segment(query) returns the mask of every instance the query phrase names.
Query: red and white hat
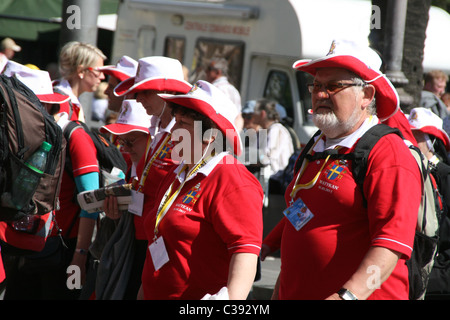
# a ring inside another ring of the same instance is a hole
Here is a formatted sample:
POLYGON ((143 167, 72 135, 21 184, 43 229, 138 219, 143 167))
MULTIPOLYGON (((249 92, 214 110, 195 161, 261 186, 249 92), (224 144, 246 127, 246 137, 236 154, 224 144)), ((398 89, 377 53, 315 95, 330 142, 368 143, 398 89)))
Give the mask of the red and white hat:
POLYGON ((68 101, 71 97, 64 95, 60 94, 53 91, 52 82, 48 71, 32 69, 21 64, 9 60, 4 72, 5 75, 11 77, 15 77, 28 87, 38 98, 42 103, 57 104, 61 104, 68 101))
POLYGON ((394 86, 384 74, 379 71, 382 63, 381 59, 377 53, 368 46, 364 46, 355 42, 342 40, 336 41, 332 42, 330 50, 326 56, 313 60, 298 60, 292 65, 295 69, 306 72, 314 76, 318 68, 344 68, 354 73, 366 82, 374 86, 376 90, 375 96, 377 103, 377 116, 382 121, 387 119, 400 109, 400 102, 398 94, 394 86))
POLYGON ((114 90, 115 96, 120 96, 145 90, 153 90, 163 92, 170 92, 185 93, 189 91, 192 86, 184 80, 184 76, 182 66, 178 60, 161 56, 153 56, 139 59, 138 64, 138 69, 135 77, 132 77, 119 83, 114 90))
POLYGON ((120 59, 116 65, 109 65, 97 68, 98 70, 108 75, 112 76, 116 78, 120 81, 123 81, 131 77, 134 77, 136 74, 138 66, 138 62, 128 56, 124 55, 120 59))
POLYGON ((443 120, 437 115, 430 110, 422 107, 420 107, 411 109, 408 119, 411 126, 411 130, 418 130, 422 132, 433 136, 441 140, 444 144, 447 151, 450 151, 450 139, 447 133, 443 129, 443 120))
POLYGON ((234 124, 236 118, 238 114, 233 102, 218 88, 206 81, 199 80, 196 84, 194 84, 188 93, 179 95, 159 94, 162 99, 168 102, 172 102, 196 111, 207 117, 213 121, 221 132, 227 139, 230 144, 233 148, 234 153, 238 156, 240 156, 242 152, 242 145, 239 133, 234 124))
POLYGON ((115 135, 121 135, 129 133, 134 131, 147 133, 148 135, 149 132, 151 116, 147 114, 146 110, 143 105, 135 100, 127 99, 123 101, 117 121, 115 123, 103 126, 100 128, 100 132, 109 132, 115 135))

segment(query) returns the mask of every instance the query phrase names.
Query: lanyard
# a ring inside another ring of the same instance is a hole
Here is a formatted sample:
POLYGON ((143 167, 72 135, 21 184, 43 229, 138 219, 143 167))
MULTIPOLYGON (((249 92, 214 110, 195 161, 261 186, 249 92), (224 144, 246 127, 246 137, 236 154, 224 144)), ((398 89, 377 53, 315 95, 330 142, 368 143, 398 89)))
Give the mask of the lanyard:
POLYGON ((211 155, 205 159, 201 160, 192 170, 187 173, 185 178, 176 191, 172 193, 173 186, 180 176, 188 167, 187 165, 184 165, 182 169, 178 172, 177 176, 171 184, 162 199, 158 208, 154 232, 154 239, 158 238, 157 237, 158 231, 158 227, 161 221, 164 217, 175 200, 178 196, 187 180, 197 172, 202 166, 206 164, 208 160, 213 156, 211 155))
MULTIPOLYGON (((145 182, 148 176, 149 171, 152 165, 156 158, 160 153, 170 139, 171 138, 171 134, 167 134, 165 138, 160 144, 157 150, 153 153, 151 158, 149 162, 146 165, 142 174, 137 191, 142 192, 145 182)), ((151 139, 149 139, 147 143, 147 146, 146 159, 150 148, 151 139)))
MULTIPOLYGON (((304 173, 309 162, 310 161, 305 158, 303 161, 302 165, 296 178, 294 186, 290 194, 291 199, 291 203, 293 203, 294 198, 298 191, 304 189, 311 189, 316 183, 319 177, 328 161, 330 157, 330 155, 328 155, 325 160, 322 166, 312 180, 306 183, 300 184, 299 181, 301 177, 304 173)), ((322 139, 323 135, 323 132, 316 141, 308 152, 311 152, 314 148, 317 143, 322 139)))

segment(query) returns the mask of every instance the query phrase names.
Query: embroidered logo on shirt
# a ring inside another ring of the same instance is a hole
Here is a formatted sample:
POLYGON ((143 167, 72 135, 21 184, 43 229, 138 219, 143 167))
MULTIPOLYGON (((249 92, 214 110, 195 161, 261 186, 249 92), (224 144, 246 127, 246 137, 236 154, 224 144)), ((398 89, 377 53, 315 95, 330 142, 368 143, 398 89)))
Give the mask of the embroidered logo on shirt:
POLYGON ((195 197, 197 194, 198 193, 192 190, 190 190, 184 197, 182 202, 186 204, 190 203, 191 201, 195 199, 195 197))
POLYGON ((164 159, 169 157, 171 155, 171 151, 173 148, 173 141, 168 141, 166 145, 161 149, 157 157, 160 159, 164 159))
POLYGON ((337 178, 342 178, 341 172, 342 174, 344 169, 344 168, 338 165, 334 164, 331 169, 328 169, 327 175, 327 179, 330 180, 334 180, 337 178))
POLYGON ((184 204, 178 204, 177 206, 177 210, 182 212, 187 210, 191 211, 192 209, 188 207, 193 207, 194 205, 197 201, 200 196, 200 191, 201 191, 200 187, 200 183, 198 183, 188 191, 183 197, 181 202, 184 204))
POLYGON ((338 160, 330 164, 326 170, 325 169, 324 175, 326 179, 321 179, 318 181, 319 185, 318 188, 329 193, 333 193, 335 191, 339 190, 338 181, 342 179, 343 175, 347 172, 347 162, 338 160))

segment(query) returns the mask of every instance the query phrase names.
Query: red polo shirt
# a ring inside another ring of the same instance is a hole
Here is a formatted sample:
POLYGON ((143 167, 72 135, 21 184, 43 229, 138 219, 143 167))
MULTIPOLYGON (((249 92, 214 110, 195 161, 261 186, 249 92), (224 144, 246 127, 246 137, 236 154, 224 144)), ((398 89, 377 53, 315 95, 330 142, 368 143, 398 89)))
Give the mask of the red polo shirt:
MULTIPOLYGON (((391 134, 380 139, 370 154, 368 161, 368 171, 364 185, 364 193, 368 202, 367 208, 363 207, 362 196, 352 176, 351 163, 337 160, 329 160, 323 168, 318 179, 312 188, 299 190, 294 199, 301 198, 315 216, 298 232, 286 219, 282 237, 279 299, 323 299, 338 291, 356 270, 371 246, 381 246, 404 254, 389 278, 368 299, 408 299, 408 271, 404 261, 411 255, 421 192, 421 181, 418 166, 404 142, 397 135, 391 134)), ((317 160, 309 163, 298 183, 303 184, 311 181, 322 167, 324 160, 317 160)), ((286 190, 286 204, 291 200, 290 194, 295 181, 286 190)), ((339 152, 349 152, 348 148, 342 147, 339 152)))
POLYGON ((143 225, 145 217, 153 208, 156 195, 158 191, 159 185, 165 176, 175 168, 176 166, 171 158, 171 154, 173 147, 173 143, 170 139, 170 132, 166 132, 157 137, 159 139, 152 148, 147 156, 142 158, 138 164, 136 170, 137 176, 143 179, 142 175, 146 166, 151 160, 152 156, 156 153, 156 156, 152 164, 149 168, 147 178, 145 179, 143 191, 144 195, 144 202, 142 216, 135 215, 134 218, 135 234, 135 238, 139 240, 146 240, 145 232, 143 225))
MULTIPOLYGON (((232 254, 243 252, 259 255, 262 238, 262 207, 263 193, 260 183, 242 164, 237 164, 232 155, 227 155, 217 165, 214 158, 201 170, 185 183, 178 196, 159 224, 158 235, 163 237, 170 260, 156 272, 148 250, 142 280, 145 299, 200 299, 207 293, 214 294, 227 284, 229 263, 232 254)), ((160 200, 145 220, 145 229, 149 243, 153 242, 157 210, 160 200)), ((162 182, 158 198, 162 198, 166 191, 174 180, 169 177, 162 182)), ((181 185, 176 177, 174 191, 181 185)))

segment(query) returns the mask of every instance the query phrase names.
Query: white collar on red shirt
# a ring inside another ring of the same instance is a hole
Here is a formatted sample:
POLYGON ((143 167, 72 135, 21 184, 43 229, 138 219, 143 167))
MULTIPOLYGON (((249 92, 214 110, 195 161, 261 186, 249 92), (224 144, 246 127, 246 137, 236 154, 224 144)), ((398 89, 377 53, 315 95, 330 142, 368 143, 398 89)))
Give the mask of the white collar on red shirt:
MULTIPOLYGON (((157 128, 158 124, 159 124, 159 120, 153 123, 151 119, 151 126, 149 129, 151 134, 153 133, 152 137, 153 137, 152 141, 150 146, 151 150, 155 148, 163 136, 165 136, 165 133, 170 133, 172 128, 175 124, 175 118, 172 118, 172 119, 169 124, 165 127, 161 127, 157 128)), ((152 119, 154 118, 158 118, 156 117, 152 117, 152 119)))
POLYGON ((57 85, 55 86, 63 92, 70 97, 71 102, 74 104, 81 105, 80 101, 79 100, 74 94, 71 87, 70 83, 66 79, 62 78, 64 79, 60 79, 57 85))
MULTIPOLYGON (((204 174, 202 175, 208 176, 216 166, 223 158, 229 154, 231 154, 228 152, 221 152, 213 157, 195 173, 188 178, 188 180, 189 180, 193 179, 198 173, 204 174)), ((184 166, 184 160, 175 170, 174 172, 176 173, 178 178, 181 184, 183 182, 186 176, 186 171, 182 172, 179 176, 178 174, 184 166)))
POLYGON ((330 143, 326 145, 325 138, 322 138, 320 142, 319 140, 313 149, 314 152, 321 152, 327 149, 333 149, 338 146, 341 147, 345 147, 350 149, 363 134, 368 130, 375 125, 379 123, 378 117, 374 115, 367 118, 363 123, 356 131, 349 135, 341 139, 336 139, 330 143))

